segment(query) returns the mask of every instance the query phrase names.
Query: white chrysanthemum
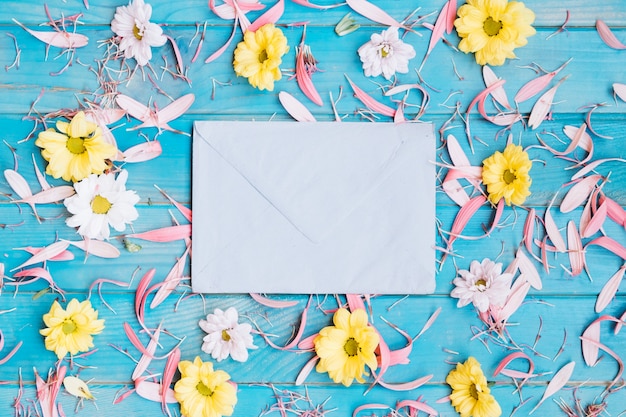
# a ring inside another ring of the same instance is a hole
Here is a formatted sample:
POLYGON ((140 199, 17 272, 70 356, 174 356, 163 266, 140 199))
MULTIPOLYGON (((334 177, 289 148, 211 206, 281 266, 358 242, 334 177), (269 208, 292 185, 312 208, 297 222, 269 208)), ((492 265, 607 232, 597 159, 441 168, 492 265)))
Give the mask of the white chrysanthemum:
POLYGON ((459 299, 457 306, 462 307, 472 302, 477 309, 481 312, 486 312, 490 306, 496 306, 501 307, 504 303, 509 293, 513 274, 507 273, 502 274, 502 264, 494 262, 488 259, 484 259, 481 264, 477 261, 471 261, 470 270, 459 270, 460 277, 453 280, 453 284, 457 287, 451 292, 451 296, 459 299))
POLYGON ((203 339, 202 350, 206 353, 210 355, 219 362, 231 356, 234 361, 245 362, 248 358, 248 349, 256 349, 251 333, 251 325, 247 323, 238 324, 238 313, 235 308, 231 307, 224 311, 216 308, 213 314, 208 314, 206 320, 199 320, 199 326, 208 334, 203 339))
POLYGON ((143 0, 133 0, 126 6, 118 6, 113 20, 111 23, 111 28, 114 33, 121 38, 119 45, 119 50, 123 52, 126 58, 135 58, 138 64, 142 66, 147 64, 152 56, 151 47, 159 47, 164 45, 167 39, 164 35, 160 26, 150 22, 152 8, 150 4, 145 4, 143 0))
POLYGON ((394 27, 390 28, 379 33, 372 34, 370 41, 361 46, 358 50, 359 55, 363 65, 364 72, 366 76, 374 76, 383 75, 388 81, 396 72, 403 73, 408 73, 408 61, 415 56, 415 51, 412 45, 403 42, 398 36, 398 28, 394 27))
POLYGON ((134 206, 140 199, 134 191, 126 190, 126 183, 128 175, 127 171, 122 170, 116 178, 114 174, 91 175, 83 180, 74 184, 76 194, 64 200, 64 204, 69 212, 74 215, 66 219, 66 224, 71 227, 78 227, 78 233, 83 236, 94 239, 108 239, 110 234, 109 227, 113 227, 116 231, 121 232, 125 230, 126 225, 138 218, 138 212, 134 206))

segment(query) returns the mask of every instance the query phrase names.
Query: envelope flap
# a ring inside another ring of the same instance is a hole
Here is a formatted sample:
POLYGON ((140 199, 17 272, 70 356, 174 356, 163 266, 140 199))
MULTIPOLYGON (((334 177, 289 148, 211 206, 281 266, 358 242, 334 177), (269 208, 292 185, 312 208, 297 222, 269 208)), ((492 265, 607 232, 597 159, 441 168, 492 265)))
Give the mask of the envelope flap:
POLYGON ((404 148, 416 145, 416 124, 337 123, 223 122, 196 122, 196 137, 200 136, 303 234, 313 242, 319 242, 363 201, 365 197, 401 165, 408 162, 411 152, 405 152, 404 148))

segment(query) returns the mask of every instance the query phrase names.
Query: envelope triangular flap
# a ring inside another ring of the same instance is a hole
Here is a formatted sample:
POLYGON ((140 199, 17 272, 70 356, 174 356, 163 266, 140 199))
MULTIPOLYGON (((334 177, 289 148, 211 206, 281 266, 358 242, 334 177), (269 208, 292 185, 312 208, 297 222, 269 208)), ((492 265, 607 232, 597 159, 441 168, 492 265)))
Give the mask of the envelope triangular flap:
POLYGON ((415 141, 415 127, 410 124, 394 125, 379 123, 347 123, 328 122, 306 123, 246 122, 243 130, 241 122, 198 122, 202 126, 203 138, 222 158, 236 170, 291 223, 312 242, 319 242, 356 208, 372 190, 376 188, 412 155, 403 150, 411 140, 415 141))

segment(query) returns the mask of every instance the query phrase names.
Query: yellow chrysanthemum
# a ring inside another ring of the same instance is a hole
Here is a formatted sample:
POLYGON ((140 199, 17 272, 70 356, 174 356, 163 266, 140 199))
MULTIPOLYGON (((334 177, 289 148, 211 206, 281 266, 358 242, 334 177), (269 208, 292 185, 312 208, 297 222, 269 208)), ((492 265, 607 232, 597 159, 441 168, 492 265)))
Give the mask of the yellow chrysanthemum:
POLYGON ((454 22, 457 32, 462 39, 459 44, 459 49, 466 53, 475 53, 476 62, 481 65, 502 65, 507 58, 515 58, 514 49, 528 44, 526 38, 535 34, 535 29, 531 26, 535 18, 534 13, 521 2, 502 0, 469 0, 458 9, 458 17, 454 22))
POLYGON ((93 335, 101 333, 104 328, 104 320, 98 318, 98 312, 93 309, 89 300, 80 302, 76 299, 72 299, 67 305, 67 309, 63 309, 57 301, 54 301, 49 312, 43 315, 43 320, 47 328, 40 330, 40 334, 45 336, 45 348, 56 353, 59 359, 63 358, 68 352, 72 355, 82 352, 86 352, 93 347, 93 335))
POLYGON ((204 362, 198 356, 192 361, 181 361, 178 366, 182 378, 174 385, 175 397, 180 404, 182 415, 186 417, 214 417, 231 416, 237 403, 236 388, 235 384, 231 383, 229 374, 220 370, 214 370, 211 362, 204 362))
POLYGON ((246 77, 252 86, 261 90, 267 89, 268 91, 272 91, 274 87, 274 81, 280 80, 282 75, 279 67, 282 62, 282 56, 289 51, 286 38, 280 29, 271 24, 266 24, 258 29, 254 32, 248 31, 244 34, 244 40, 239 43, 234 53, 234 60, 233 64, 235 72, 238 76, 246 77))
POLYGON ((368 325, 368 320, 366 312, 360 309, 351 313, 344 309, 338 309, 333 317, 334 326, 328 326, 322 329, 319 334, 314 340, 315 350, 320 359, 316 367, 317 372, 323 373, 327 371, 331 379, 346 386, 350 386, 355 378, 360 383, 364 382, 363 375, 368 375, 365 369, 366 364, 374 371, 377 367, 377 359, 374 352, 379 343, 379 337, 375 329, 368 325))
POLYGON ((107 167, 106 160, 115 156, 117 151, 114 145, 107 143, 102 135, 101 128, 96 124, 86 119, 84 112, 80 111, 72 119, 69 123, 61 121, 56 122, 56 130, 51 128, 39 134, 35 144, 42 149, 42 157, 48 161, 46 173, 56 178, 62 178, 67 181, 77 182, 92 174, 101 174, 107 167))
POLYGON ((483 161, 482 179, 487 188, 489 201, 493 204, 497 204, 504 197, 506 205, 522 205, 527 197, 532 193, 529 190, 532 181, 529 174, 532 164, 527 153, 523 150, 521 146, 508 144, 503 153, 498 151, 483 161))
POLYGON ((480 365, 475 358, 469 357, 465 363, 457 363, 456 368, 448 374, 446 381, 451 387, 453 391, 450 398, 452 404, 461 417, 499 417, 501 414, 501 409, 498 403, 490 393, 486 379, 481 369, 480 365))

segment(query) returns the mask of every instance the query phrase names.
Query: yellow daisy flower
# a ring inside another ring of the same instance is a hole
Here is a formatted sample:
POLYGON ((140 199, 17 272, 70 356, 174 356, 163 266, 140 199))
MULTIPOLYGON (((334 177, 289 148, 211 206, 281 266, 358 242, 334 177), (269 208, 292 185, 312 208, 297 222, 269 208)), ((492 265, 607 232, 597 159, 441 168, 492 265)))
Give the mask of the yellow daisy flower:
POLYGON ((475 53, 476 62, 481 65, 502 65, 507 58, 515 58, 514 49, 528 44, 526 38, 535 34, 535 29, 531 26, 535 18, 534 13, 521 2, 502 0, 469 0, 458 9, 458 17, 454 22, 457 32, 462 39, 459 44, 459 49, 466 53, 475 53))
POLYGON ((102 135, 101 128, 96 124, 86 119, 84 112, 80 111, 72 119, 69 123, 62 121, 56 122, 56 130, 51 128, 39 134, 35 144, 42 149, 42 156, 48 163, 46 173, 56 178, 62 178, 66 181, 78 182, 91 174, 101 174, 107 167, 106 160, 115 156, 117 151, 114 145, 108 144, 102 135))
POLYGON ((234 53, 234 60, 233 65, 236 75, 248 78, 249 83, 254 87, 262 90, 266 89, 271 92, 274 87, 274 81, 280 80, 282 75, 279 67, 282 62, 282 56, 288 52, 289 48, 287 44, 287 40, 280 29, 271 24, 266 24, 254 32, 248 31, 244 34, 244 40, 239 43, 234 53))
POLYGON ((366 312, 360 309, 351 313, 344 309, 338 309, 333 317, 334 326, 328 326, 322 329, 319 334, 314 340, 315 350, 320 359, 316 367, 317 372, 323 373, 327 372, 333 381, 347 386, 351 385, 354 379, 361 383, 365 382, 362 375, 368 375, 365 369, 366 364, 374 371, 377 367, 377 359, 374 352, 379 343, 379 336, 373 327, 369 326, 366 312))
POLYGON ((499 417, 501 414, 501 409, 498 403, 490 393, 486 379, 481 369, 480 365, 475 358, 469 357, 465 363, 457 363, 456 368, 448 374, 446 381, 451 387, 453 391, 450 398, 452 404, 461 417, 499 417))
POLYGON ((489 196, 488 200, 495 205, 504 197, 506 205, 522 205, 527 197, 532 193, 529 190, 532 181, 529 174, 532 164, 527 153, 523 150, 521 146, 508 144, 503 153, 498 151, 483 161, 482 181, 486 185, 489 196))
POLYGON ((59 359, 63 358, 68 352, 72 355, 82 352, 86 352, 93 347, 93 335, 101 333, 104 328, 104 320, 98 318, 98 312, 93 309, 89 300, 80 302, 76 299, 72 299, 67 305, 67 309, 63 309, 55 299, 52 305, 50 311, 43 316, 43 320, 47 328, 40 330, 40 334, 45 336, 45 345, 46 349, 54 352, 59 359))
POLYGON ((236 388, 235 384, 231 383, 229 374, 220 370, 214 370, 211 362, 204 362, 198 356, 192 361, 181 361, 178 366, 182 378, 174 385, 175 397, 181 408, 181 414, 187 417, 212 417, 231 416, 237 403, 236 388))

